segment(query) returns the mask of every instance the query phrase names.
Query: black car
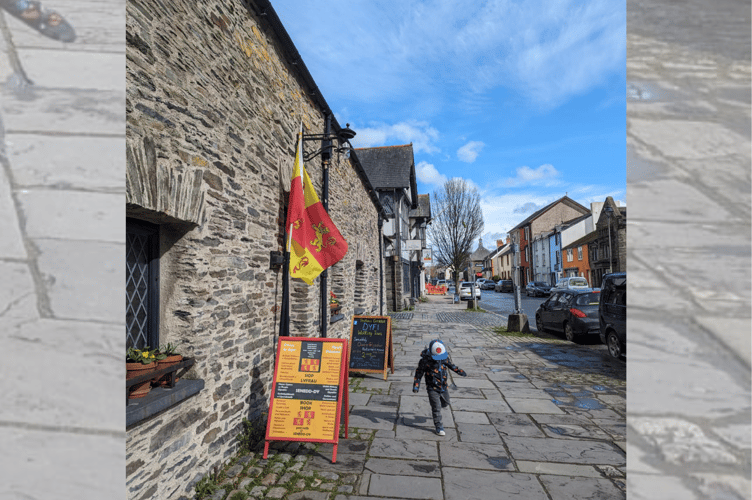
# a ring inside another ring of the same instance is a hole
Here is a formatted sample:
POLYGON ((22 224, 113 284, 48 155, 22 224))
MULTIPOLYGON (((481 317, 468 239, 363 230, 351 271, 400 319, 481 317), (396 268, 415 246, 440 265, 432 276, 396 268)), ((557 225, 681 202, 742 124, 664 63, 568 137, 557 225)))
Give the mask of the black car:
POLYGON ((598 290, 588 289, 565 290, 553 291, 550 297, 536 311, 536 327, 541 332, 548 329, 563 332, 567 340, 574 342, 579 335, 599 335, 601 330, 599 324, 599 306, 601 294, 598 290))
POLYGON ((615 358, 620 358, 626 351, 626 273, 612 273, 604 276, 601 286, 601 301, 599 309, 600 340, 608 346, 609 354, 615 358))
POLYGON ((496 283, 494 288, 495 292, 514 292, 513 281, 511 280, 501 280, 496 283))
POLYGON ((530 282, 526 285, 525 290, 527 296, 531 295, 535 297, 540 296, 546 296, 550 294, 552 287, 548 283, 535 281, 534 282, 530 282))

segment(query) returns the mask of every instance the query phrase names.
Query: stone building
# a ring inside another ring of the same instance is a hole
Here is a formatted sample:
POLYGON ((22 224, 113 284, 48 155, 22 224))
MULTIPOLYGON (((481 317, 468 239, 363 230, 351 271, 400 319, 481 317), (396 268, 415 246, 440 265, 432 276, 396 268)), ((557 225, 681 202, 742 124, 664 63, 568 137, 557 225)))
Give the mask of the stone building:
MULTIPOLYGON (((284 249, 286 208, 296 142, 301 120, 306 134, 338 133, 341 129, 268 0, 209 2, 181 0, 128 0, 126 9, 127 73, 126 127, 127 147, 127 345, 155 347, 172 341, 194 364, 173 389, 155 389, 144 399, 132 400, 127 409, 127 498, 172 500, 193 498, 193 487, 203 473, 234 455, 244 419, 265 423, 280 323, 284 271, 276 258, 284 249)), ((305 163, 308 172, 332 219, 350 246, 345 258, 309 286, 298 280, 290 280, 290 335, 347 337, 354 312, 378 313, 383 299, 378 216, 384 211, 355 154, 347 158, 340 149, 348 143, 334 139, 333 148, 305 163), (342 315, 330 318, 324 289, 334 291, 342 305, 342 315), (324 157, 331 154, 328 170, 328 197, 324 195, 324 157)), ((309 154, 323 145, 313 141, 304 145, 309 154)))
POLYGON ((400 311, 408 305, 412 296, 413 256, 408 248, 408 241, 411 237, 410 212, 419 209, 419 201, 412 144, 371 148, 357 148, 354 152, 360 160, 372 184, 379 193, 379 198, 387 214, 383 226, 383 239, 385 260, 386 298, 387 307, 391 311, 400 311))
POLYGON ((592 281, 590 285, 594 287, 600 287, 602 282, 602 276, 610 272, 626 272, 626 229, 627 207, 618 205, 609 195, 605 201, 596 224, 596 238, 588 243, 588 247, 592 281))

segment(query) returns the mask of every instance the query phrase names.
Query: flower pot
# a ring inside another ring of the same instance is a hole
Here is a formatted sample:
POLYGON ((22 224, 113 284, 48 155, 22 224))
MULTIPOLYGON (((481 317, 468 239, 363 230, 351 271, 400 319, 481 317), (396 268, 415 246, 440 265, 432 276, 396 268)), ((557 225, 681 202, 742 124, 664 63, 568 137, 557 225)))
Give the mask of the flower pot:
MULTIPOLYGON (((144 364, 135 362, 126 362, 126 379, 128 380, 141 375, 144 375, 156 370, 157 363, 144 364)), ((147 395, 151 388, 151 380, 147 380, 147 381, 134 385, 129 388, 129 399, 141 398, 147 395)))
MULTIPOLYGON (((175 355, 167 356, 166 358, 158 361, 158 365, 157 369, 160 370, 174 365, 182 361, 183 357, 182 355, 177 354, 175 355)), ((160 378, 157 382, 157 384, 163 387, 168 387, 170 375, 166 374, 160 378)), ((175 376, 175 383, 180 379, 175 376)))

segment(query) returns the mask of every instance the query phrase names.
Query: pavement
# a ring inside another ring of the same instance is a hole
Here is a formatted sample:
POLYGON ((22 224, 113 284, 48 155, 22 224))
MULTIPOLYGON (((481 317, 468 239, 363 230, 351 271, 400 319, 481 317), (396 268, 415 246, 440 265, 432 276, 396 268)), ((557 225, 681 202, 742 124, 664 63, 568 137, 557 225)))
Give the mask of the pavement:
POLYGON ((466 311, 466 304, 454 304, 449 296, 428 296, 428 302, 419 303, 414 311, 395 314, 392 323, 396 370, 384 380, 380 375, 350 374, 349 439, 340 439, 336 463, 332 463, 332 445, 273 442, 271 455, 264 461, 259 453, 235 457, 224 471, 222 488, 204 498, 219 500, 243 493, 250 498, 285 498, 291 500, 369 500, 402 499, 481 500, 510 497, 533 500, 551 500, 579 498, 626 499, 626 362, 560 339, 535 337, 510 337, 497 334, 489 324, 501 324, 499 315, 466 311), (446 436, 436 436, 424 384, 418 394, 412 393, 413 374, 422 350, 434 337, 444 340, 453 362, 467 372, 467 378, 453 374, 449 390, 453 405, 442 412, 446 436))
POLYGON ((125 2, 109 0, 49 0, 43 6, 59 11, 74 27, 78 38, 67 44, 46 38, 0 9, 0 299, 0 344, 5 352, 0 367, 0 429, 2 481, 0 499, 55 498, 99 499, 123 497, 125 461, 125 404, 121 353, 124 349, 124 284, 125 134, 125 2))
POLYGON ((629 209, 627 232, 628 260, 628 490, 632 500, 741 500, 750 498, 751 444, 750 346, 751 316, 751 253, 750 62, 750 2, 737 0, 676 2, 668 0, 627 0, 627 202, 629 209))

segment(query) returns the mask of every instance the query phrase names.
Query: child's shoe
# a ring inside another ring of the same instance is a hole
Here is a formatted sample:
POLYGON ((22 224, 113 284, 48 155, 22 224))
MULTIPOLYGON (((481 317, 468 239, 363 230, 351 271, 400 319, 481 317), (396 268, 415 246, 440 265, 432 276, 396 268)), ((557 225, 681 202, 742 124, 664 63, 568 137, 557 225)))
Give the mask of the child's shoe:
POLYGON ((436 429, 436 433, 440 436, 445 436, 446 434, 443 428, 444 427, 437 427, 436 429))

